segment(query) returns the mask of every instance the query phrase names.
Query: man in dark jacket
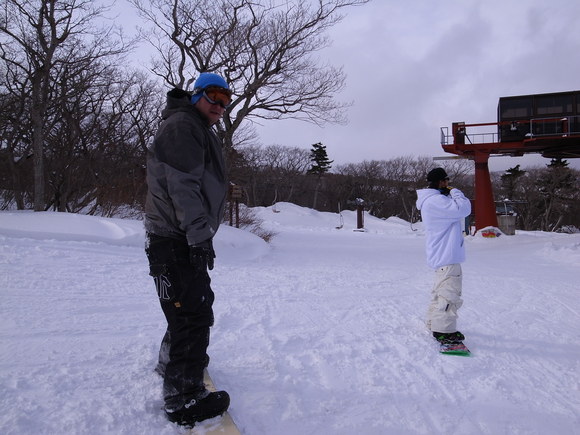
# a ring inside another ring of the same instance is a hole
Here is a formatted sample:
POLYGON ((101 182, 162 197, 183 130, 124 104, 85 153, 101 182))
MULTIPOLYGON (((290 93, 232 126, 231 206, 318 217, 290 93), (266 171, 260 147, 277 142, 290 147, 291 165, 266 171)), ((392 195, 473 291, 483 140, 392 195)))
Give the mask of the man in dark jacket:
POLYGON ((158 295, 168 326, 161 345, 157 370, 164 378, 163 390, 166 414, 171 421, 186 425, 222 414, 229 407, 229 396, 226 391, 208 392, 203 384, 203 372, 209 361, 206 351, 209 344, 209 332, 214 320, 212 306, 214 298, 207 269, 212 270, 215 257, 212 240, 222 220, 226 190, 225 172, 221 144, 212 127, 222 116, 231 99, 231 91, 223 78, 214 73, 201 73, 195 84, 193 95, 179 89, 168 92, 166 108, 162 112, 163 121, 147 154, 147 180, 148 190, 145 209, 146 252, 158 295))

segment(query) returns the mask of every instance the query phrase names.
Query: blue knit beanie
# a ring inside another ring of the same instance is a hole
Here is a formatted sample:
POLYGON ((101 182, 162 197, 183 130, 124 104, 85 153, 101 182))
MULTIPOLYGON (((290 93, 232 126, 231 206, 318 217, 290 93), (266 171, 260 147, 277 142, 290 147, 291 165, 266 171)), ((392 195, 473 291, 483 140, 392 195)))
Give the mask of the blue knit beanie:
POLYGON ((191 103, 196 104, 202 96, 203 92, 206 88, 210 86, 214 86, 222 88, 229 90, 229 87, 227 83, 222 77, 217 74, 205 72, 201 73, 195 82, 194 87, 193 94, 191 98, 191 103))

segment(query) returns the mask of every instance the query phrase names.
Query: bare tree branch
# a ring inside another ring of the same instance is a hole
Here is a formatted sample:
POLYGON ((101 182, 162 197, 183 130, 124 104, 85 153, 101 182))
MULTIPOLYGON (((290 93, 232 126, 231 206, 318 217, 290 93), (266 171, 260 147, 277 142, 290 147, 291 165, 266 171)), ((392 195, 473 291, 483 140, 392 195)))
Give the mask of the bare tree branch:
POLYGON ((206 0, 191 1, 179 0, 129 0, 152 26, 146 36, 160 54, 152 70, 169 85, 187 89, 200 72, 213 71, 222 74, 234 89, 234 101, 226 111, 220 132, 228 149, 233 148, 233 135, 243 122, 273 119, 294 118, 318 124, 345 122, 345 110, 350 104, 337 101, 335 97, 344 88, 345 76, 342 68, 320 64, 316 53, 331 44, 325 33, 344 17, 340 14, 346 7, 366 4, 370 0, 319 0, 315 2, 294 1, 206 0))
MULTIPOLYGON (((48 113, 51 103, 50 97, 55 85, 54 80, 61 73, 81 64, 119 55, 128 49, 128 44, 110 39, 113 29, 97 29, 93 26, 94 20, 108 9, 104 6, 95 6, 94 2, 87 0, 4 0, 3 7, 0 11, 0 39, 1 43, 0 55, 11 75, 19 81, 26 91, 20 95, 28 100, 27 105, 31 122, 34 165, 34 209, 40 211, 45 209, 45 178, 44 155, 45 136, 48 126, 48 113)), ((6 82, 6 89, 18 88, 6 82)))

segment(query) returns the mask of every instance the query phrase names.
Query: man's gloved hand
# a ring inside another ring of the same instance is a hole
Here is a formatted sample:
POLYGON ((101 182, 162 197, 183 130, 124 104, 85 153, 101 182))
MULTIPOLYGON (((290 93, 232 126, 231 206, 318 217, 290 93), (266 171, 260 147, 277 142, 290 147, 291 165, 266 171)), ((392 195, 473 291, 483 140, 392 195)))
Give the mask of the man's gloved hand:
POLYGON ((215 251, 214 251, 211 240, 208 240, 199 244, 190 246, 189 249, 189 254, 190 262, 195 269, 202 270, 208 269, 213 271, 214 265, 215 251))

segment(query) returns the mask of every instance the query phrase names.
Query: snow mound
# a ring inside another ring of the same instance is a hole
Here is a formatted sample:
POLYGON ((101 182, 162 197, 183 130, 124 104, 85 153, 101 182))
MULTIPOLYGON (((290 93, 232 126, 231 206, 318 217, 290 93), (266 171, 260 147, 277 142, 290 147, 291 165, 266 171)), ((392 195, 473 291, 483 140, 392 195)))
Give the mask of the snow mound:
POLYGON ((214 248, 218 257, 218 261, 232 262, 249 261, 260 257, 264 255, 269 251, 270 247, 264 240, 253 234, 247 231, 226 225, 222 225, 219 230, 214 239, 214 248))
POLYGON ((576 265, 580 266, 580 243, 573 243, 567 244, 560 246, 554 242, 550 242, 542 249, 540 255, 545 258, 548 258, 555 261, 555 262, 559 262, 576 265))
MULTIPOLYGON (((102 243, 119 246, 144 247, 145 232, 142 221, 137 220, 108 218, 70 213, 18 211, 19 212, 0 212, 0 234, 9 237, 27 238, 37 240, 47 240, 102 243)), ((221 260, 229 261, 238 258, 250 260, 265 254, 269 248, 266 242, 255 235, 246 231, 223 225, 219 229, 214 240, 214 247, 221 260)))
MULTIPOLYGON (((340 213, 320 212, 310 208, 299 206, 291 203, 281 202, 272 207, 257 207, 253 209, 268 228, 276 232, 283 231, 297 231, 302 232, 323 231, 352 230, 357 228, 357 212, 353 210, 344 210, 340 213)), ((383 234, 408 234, 413 232, 409 223, 397 217, 391 217, 387 219, 381 219, 364 212, 364 229, 368 232, 383 234)))
POLYGON ((63 241, 79 241, 102 242, 116 245, 143 246, 144 242, 144 231, 142 221, 107 218, 69 213, 55 212, 44 212, 18 211, 16 212, 4 212, 0 214, 0 232, 5 235, 13 237, 23 237, 41 240, 49 239, 63 241))

